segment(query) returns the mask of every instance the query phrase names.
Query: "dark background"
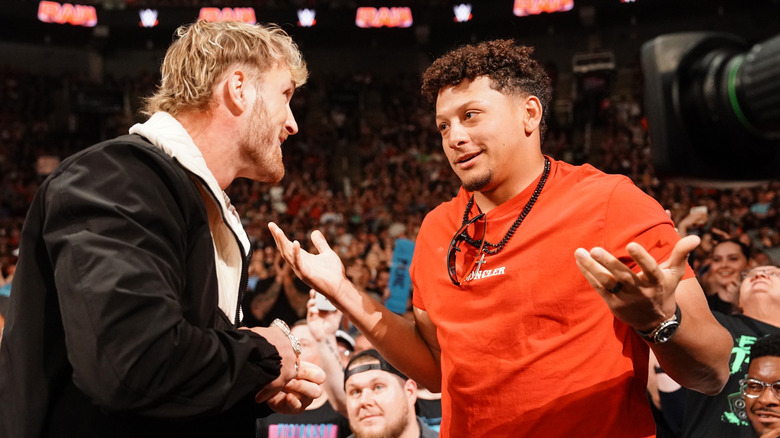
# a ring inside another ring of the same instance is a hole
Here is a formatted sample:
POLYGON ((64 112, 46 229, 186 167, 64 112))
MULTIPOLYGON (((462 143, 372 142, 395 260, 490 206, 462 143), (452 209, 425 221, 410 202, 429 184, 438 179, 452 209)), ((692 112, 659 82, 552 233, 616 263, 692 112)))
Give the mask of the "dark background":
POLYGON ((569 69, 572 54, 607 49, 615 53, 618 66, 636 63, 639 48, 644 41, 665 33, 685 31, 718 31, 736 34, 752 43, 767 38, 779 31, 780 2, 772 0, 638 0, 634 3, 622 3, 618 0, 576 0, 571 11, 516 18, 512 13, 513 0, 473 0, 473 21, 466 23, 454 23, 452 5, 461 2, 439 1, 300 1, 288 2, 215 0, 211 2, 164 0, 107 1, 103 3, 86 1, 81 4, 94 4, 98 12, 98 27, 90 28, 38 22, 37 17, 38 1, 2 1, 0 9, 0 41, 11 45, 0 45, 1 64, 25 64, 36 69, 36 57, 41 56, 34 48, 67 48, 85 50, 103 57, 110 71, 112 58, 130 57, 136 62, 154 69, 177 26, 195 20, 200 6, 254 7, 258 22, 276 22, 291 33, 313 66, 326 70, 373 70, 374 75, 397 70, 420 71, 429 60, 456 45, 495 37, 514 38, 537 47, 538 57, 548 59, 564 71, 569 69), (354 25, 355 9, 360 6, 410 6, 413 12, 414 24, 411 28, 360 29, 354 25), (296 26, 298 6, 312 7, 317 10, 317 24, 310 29, 296 26), (159 26, 152 29, 139 27, 138 10, 154 6, 159 12, 159 26), (31 52, 29 56, 19 53, 20 45, 31 52))

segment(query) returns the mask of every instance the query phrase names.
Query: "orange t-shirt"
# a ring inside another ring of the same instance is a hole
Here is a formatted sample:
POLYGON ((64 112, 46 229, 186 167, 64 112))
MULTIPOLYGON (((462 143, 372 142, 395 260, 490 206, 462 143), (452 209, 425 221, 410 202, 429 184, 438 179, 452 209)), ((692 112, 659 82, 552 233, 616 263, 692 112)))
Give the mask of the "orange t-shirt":
MULTIPOLYGON (((575 249, 601 246, 637 270, 624 248, 631 240, 639 242, 658 260, 666 260, 679 237, 662 207, 625 177, 605 174, 588 165, 576 166, 552 160, 550 174, 538 200, 501 253, 486 257, 479 278, 454 287, 447 273, 447 251, 452 237, 462 223, 464 211, 471 194, 462 189, 456 197, 436 208, 425 219, 418 235, 411 271, 414 288, 414 306, 426 311, 436 326, 441 349, 442 375, 442 437, 653 437, 655 428, 646 396, 648 348, 629 326, 614 318, 606 304, 578 270, 574 256, 575 249)), ((486 238, 490 243, 500 242, 536 188, 536 181, 517 196, 487 213, 486 238)), ((475 205, 468 218, 478 213, 475 205)))

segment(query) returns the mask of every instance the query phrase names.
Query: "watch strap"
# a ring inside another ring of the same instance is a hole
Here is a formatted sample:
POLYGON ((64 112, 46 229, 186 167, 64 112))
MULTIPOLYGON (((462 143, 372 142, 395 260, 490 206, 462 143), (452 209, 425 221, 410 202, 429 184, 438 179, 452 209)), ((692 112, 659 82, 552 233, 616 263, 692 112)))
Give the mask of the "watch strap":
POLYGON ((668 341, 673 335, 680 323, 681 319, 681 310, 678 304, 676 304, 676 308, 673 316, 665 320, 653 329, 649 331, 645 332, 635 329, 636 332, 645 340, 651 343, 662 343, 668 341), (673 325, 675 330, 664 339, 659 339, 657 335, 666 329, 671 328, 673 325))

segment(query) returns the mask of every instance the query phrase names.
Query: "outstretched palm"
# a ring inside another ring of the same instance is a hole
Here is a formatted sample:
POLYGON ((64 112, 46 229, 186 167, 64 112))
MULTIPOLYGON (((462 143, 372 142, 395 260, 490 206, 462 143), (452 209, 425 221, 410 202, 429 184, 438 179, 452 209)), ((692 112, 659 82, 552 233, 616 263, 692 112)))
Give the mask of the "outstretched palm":
POLYGON ((311 239, 319 254, 313 254, 303 249, 298 241, 293 242, 289 240, 281 229, 275 223, 269 223, 269 227, 279 250, 283 258, 293 269, 297 276, 313 288, 321 292, 329 298, 334 298, 340 289, 342 282, 347 281, 344 274, 344 267, 339 257, 330 247, 322 234, 318 231, 312 232, 311 239))

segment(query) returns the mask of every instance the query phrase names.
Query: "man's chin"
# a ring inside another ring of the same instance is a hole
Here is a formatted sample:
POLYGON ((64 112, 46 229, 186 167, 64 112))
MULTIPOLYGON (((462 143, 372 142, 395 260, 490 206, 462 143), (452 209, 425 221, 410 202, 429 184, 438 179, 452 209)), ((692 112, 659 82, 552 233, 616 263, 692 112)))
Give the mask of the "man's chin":
POLYGON ((277 183, 281 181, 285 175, 285 171, 283 166, 279 166, 279 170, 276 170, 259 174, 256 178, 252 178, 258 181, 266 183, 277 183))
POLYGON ((356 436, 363 438, 369 438, 380 437, 384 436, 383 431, 384 433, 383 423, 373 420, 367 422, 362 420, 360 424, 354 431, 356 436))
POLYGON ((491 176, 486 176, 488 177, 477 179, 472 179, 467 181, 461 180, 462 185, 467 191, 472 192, 476 192, 481 191, 486 188, 491 181, 491 176))
POLYGON ((763 418, 756 413, 752 413, 749 418, 755 429, 760 435, 780 426, 780 420, 777 416, 765 417, 763 418))
POLYGON ((273 181, 271 181, 269 182, 276 183, 280 182, 283 178, 285 174, 284 170, 282 168, 282 171, 278 173, 275 177, 273 181))

